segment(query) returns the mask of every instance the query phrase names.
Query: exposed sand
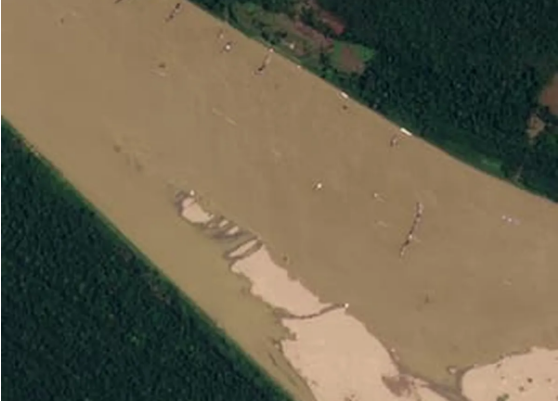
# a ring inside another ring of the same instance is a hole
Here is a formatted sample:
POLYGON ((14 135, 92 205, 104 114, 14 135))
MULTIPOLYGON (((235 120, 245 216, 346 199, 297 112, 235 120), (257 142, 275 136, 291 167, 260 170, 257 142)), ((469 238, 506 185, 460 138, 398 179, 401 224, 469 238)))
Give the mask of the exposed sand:
POLYGON ((240 232, 240 228, 238 226, 234 226, 232 227, 226 231, 226 235, 231 236, 235 235, 240 232))
MULTIPOLYGON (((302 320, 282 320, 295 336, 295 340, 286 340, 281 344, 286 356, 293 365, 307 380, 318 401, 327 401, 350 400, 354 401, 377 400, 391 401, 416 399, 418 384, 410 377, 400 393, 393 393, 384 383, 383 378, 394 378, 399 376, 398 369, 380 342, 372 336, 358 320, 348 314, 342 309, 337 309, 314 318, 302 320)), ((423 388, 423 401, 444 400, 433 391, 423 388)))
POLYGON ((209 213, 204 210, 194 198, 190 197, 186 197, 182 202, 181 207, 181 215, 190 222, 200 224, 209 222, 213 216, 209 213))
POLYGON ((472 401, 495 401, 500 396, 508 395, 507 401, 550 401, 557 400, 558 393, 557 386, 558 369, 557 350, 550 350, 534 348, 527 353, 506 357, 493 364, 476 368, 466 373, 462 382, 464 394, 472 401))
POLYGON ((314 314, 329 306, 328 304, 321 303, 317 297, 302 286, 298 281, 292 280, 288 277, 288 272, 284 269, 279 268, 273 263, 265 246, 264 246, 251 255, 234 263, 232 267, 232 271, 250 278, 252 284, 251 291, 254 295, 262 298, 268 303, 277 308, 283 309, 295 316, 302 316, 314 314))
MULTIPOLYGON (((247 256, 246 254, 251 250, 258 246, 259 244, 258 240, 254 239, 253 239, 244 243, 237 248, 229 252, 228 255, 229 258, 237 258, 247 256)), ((228 234, 229 230, 225 232, 228 234)))
POLYGON ((246 294, 244 282, 230 273, 220 257, 222 249, 179 220, 172 207, 177 191, 195 187, 212 207, 265 242, 273 260, 288 259, 288 274, 329 304, 350 303, 349 312, 386 346, 396 349, 404 370, 456 390, 457 377, 448 367, 454 365, 459 372, 475 364, 490 364, 502 356, 535 347, 557 347, 557 206, 468 168, 414 137, 401 136, 396 148, 388 145, 400 129, 352 101, 341 99, 338 91, 277 55, 262 77, 253 76, 268 49, 225 27, 223 42, 216 37, 224 25, 187 3, 170 23, 165 22, 176 1, 123 1, 117 5, 105 0, 5 0, 3 4, 3 114, 140 249, 290 391, 303 401, 313 397, 272 344, 286 334, 265 305, 246 294), (397 253, 409 229, 417 201, 425 205, 425 214, 403 259, 397 253), (225 40, 235 42, 231 52, 221 53, 225 40), (312 189, 317 181, 324 185, 319 192, 312 189), (517 225, 500 219, 508 215, 517 225))
MULTIPOLYGON (((265 246, 252 238, 226 254, 232 262, 231 271, 249 279, 252 294, 276 309, 288 312, 292 316, 280 318, 282 325, 289 329, 292 337, 282 339, 281 348, 284 355, 306 381, 317 401, 362 400, 396 401, 400 400, 421 401, 448 401, 426 382, 402 372, 397 365, 398 355, 385 349, 382 343, 367 331, 366 327, 348 312, 348 303, 341 307, 323 303, 316 296, 298 282, 290 278, 286 270, 273 262, 265 246), (261 245, 256 252, 246 253, 257 245, 261 245)), ((507 396, 510 401, 547 400, 551 401, 557 398, 557 351, 534 349, 528 353, 506 357, 491 365, 476 367, 467 372, 461 383, 462 393, 451 393, 455 398, 466 397, 471 401, 503 401, 498 398, 507 396)), ((196 224, 198 220, 182 215, 188 222, 196 224)))

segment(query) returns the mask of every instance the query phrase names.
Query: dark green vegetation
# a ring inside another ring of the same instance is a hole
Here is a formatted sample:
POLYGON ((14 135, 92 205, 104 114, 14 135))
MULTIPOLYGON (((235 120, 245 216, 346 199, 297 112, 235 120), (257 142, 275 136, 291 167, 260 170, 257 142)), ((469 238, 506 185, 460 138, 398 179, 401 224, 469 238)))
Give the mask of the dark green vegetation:
POLYGON ((390 0, 319 0, 315 1, 289 0, 192 0, 197 3, 228 19, 232 24, 254 35, 255 28, 263 39, 275 45, 285 36, 273 36, 274 29, 285 34, 283 18, 288 18, 304 24, 322 35, 316 57, 294 53, 305 65, 376 110, 459 158, 484 170, 557 201, 557 120, 547 122, 545 129, 535 141, 526 134, 528 118, 536 112, 538 95, 557 70, 557 2, 553 0, 534 2, 523 0, 490 0, 483 2, 472 0, 449 1, 425 0, 401 3, 390 0), (374 48, 374 56, 361 58, 367 65, 361 73, 341 69, 334 47, 327 44, 335 39, 361 45, 370 52, 374 48), (344 31, 338 36, 323 22, 327 19, 316 4, 342 20, 344 31), (237 15, 247 7, 259 10, 239 22, 237 15))
POLYGON ((168 400, 249 401, 288 400, 287 396, 267 378, 203 316, 119 237, 109 229, 99 216, 77 196, 75 192, 41 161, 32 155, 12 129, 3 120, 2 125, 2 314, 2 394, 4 400, 168 400))

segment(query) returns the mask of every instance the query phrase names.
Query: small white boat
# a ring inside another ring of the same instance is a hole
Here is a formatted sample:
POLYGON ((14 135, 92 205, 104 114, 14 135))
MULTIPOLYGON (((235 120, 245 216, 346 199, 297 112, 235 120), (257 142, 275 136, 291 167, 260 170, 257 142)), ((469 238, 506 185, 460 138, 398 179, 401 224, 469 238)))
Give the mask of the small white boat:
POLYGON ((404 128, 400 128, 400 131, 404 134, 411 137, 412 136, 414 135, 411 132, 404 128))

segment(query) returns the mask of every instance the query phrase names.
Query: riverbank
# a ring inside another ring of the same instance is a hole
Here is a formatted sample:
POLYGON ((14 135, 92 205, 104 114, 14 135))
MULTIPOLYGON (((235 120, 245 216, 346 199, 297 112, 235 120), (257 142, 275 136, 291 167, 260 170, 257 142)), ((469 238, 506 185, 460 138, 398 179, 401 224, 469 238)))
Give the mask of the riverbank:
POLYGON ((291 398, 213 324, 203 312, 152 266, 149 260, 131 244, 34 150, 28 147, 8 124, 2 120, 2 236, 2 316, 6 324, 2 331, 5 362, 3 394, 9 399, 91 399, 99 396, 107 399, 170 400, 234 399, 252 401, 287 401, 291 398))

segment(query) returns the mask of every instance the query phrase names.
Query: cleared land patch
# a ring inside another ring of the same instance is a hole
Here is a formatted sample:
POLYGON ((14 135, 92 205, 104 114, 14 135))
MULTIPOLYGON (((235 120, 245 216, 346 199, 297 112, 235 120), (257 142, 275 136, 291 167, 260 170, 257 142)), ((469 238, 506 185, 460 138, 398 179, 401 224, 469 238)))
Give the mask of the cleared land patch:
POLYGON ((341 41, 335 41, 331 55, 335 67, 343 71, 350 72, 362 72, 365 66, 365 63, 374 57, 374 52, 370 49, 364 46, 348 43, 341 41))

